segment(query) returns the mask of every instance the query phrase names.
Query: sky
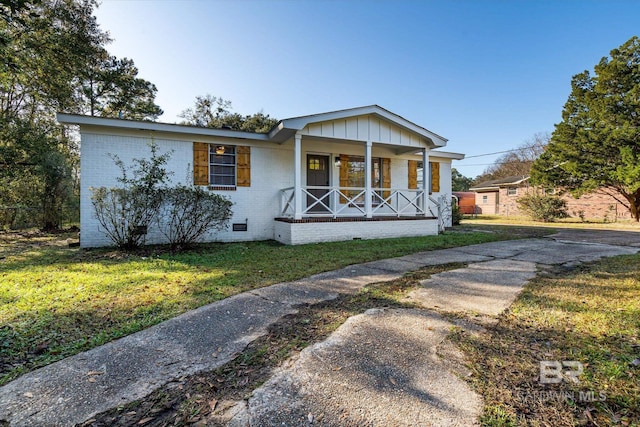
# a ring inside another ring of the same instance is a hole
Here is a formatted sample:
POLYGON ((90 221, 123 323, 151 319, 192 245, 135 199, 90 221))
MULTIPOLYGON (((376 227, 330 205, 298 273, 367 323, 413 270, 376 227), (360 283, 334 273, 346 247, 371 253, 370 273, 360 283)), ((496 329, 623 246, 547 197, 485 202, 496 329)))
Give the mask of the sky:
MULTIPOLYGON (((473 156, 513 149, 530 141, 536 133, 552 132, 570 92, 571 76, 592 68, 613 49, 640 33, 640 2, 608 0, 522 1, 314 0, 103 0, 95 14, 102 29, 109 32, 113 42, 107 46, 112 54, 133 59, 139 70, 139 76, 154 83, 158 89, 156 101, 165 111, 158 121, 170 123, 180 122, 179 113, 194 104, 196 96, 210 94, 232 101, 232 111, 250 115, 260 111, 280 119, 376 104, 450 140, 444 150, 473 156)), ((465 176, 477 177, 498 155, 456 160, 453 165, 465 176)))

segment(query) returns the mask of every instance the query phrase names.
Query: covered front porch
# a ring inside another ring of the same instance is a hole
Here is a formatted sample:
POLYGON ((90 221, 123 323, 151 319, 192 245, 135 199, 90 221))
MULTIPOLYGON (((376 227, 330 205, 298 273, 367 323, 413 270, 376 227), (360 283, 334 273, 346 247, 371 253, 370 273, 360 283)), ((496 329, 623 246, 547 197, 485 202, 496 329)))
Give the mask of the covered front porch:
POLYGON ((445 139, 379 107, 373 107, 295 118, 283 123, 283 129, 290 129, 290 138, 281 142, 293 150, 293 185, 280 190, 279 214, 275 219, 275 238, 283 243, 294 244, 336 240, 416 236, 438 233, 443 228, 441 195, 432 186, 435 176, 439 186, 439 164, 431 165, 430 150, 446 145, 445 139))

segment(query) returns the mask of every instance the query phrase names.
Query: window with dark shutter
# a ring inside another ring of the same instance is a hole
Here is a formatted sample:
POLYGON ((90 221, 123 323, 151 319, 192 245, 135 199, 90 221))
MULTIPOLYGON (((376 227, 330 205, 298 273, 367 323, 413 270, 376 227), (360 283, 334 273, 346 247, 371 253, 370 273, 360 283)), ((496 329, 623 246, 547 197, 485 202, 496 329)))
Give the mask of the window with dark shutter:
POLYGON ((234 190, 238 187, 249 187, 251 179, 250 147, 246 146, 225 145, 217 144, 194 142, 193 146, 194 158, 194 185, 208 185, 211 189, 220 190, 234 190))

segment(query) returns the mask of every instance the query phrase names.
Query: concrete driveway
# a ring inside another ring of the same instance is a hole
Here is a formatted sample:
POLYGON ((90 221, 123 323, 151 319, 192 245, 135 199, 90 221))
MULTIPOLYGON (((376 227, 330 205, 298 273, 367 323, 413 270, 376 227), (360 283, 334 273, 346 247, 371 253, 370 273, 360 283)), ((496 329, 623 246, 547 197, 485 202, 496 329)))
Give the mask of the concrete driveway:
POLYGON ((461 378, 467 374, 461 354, 445 339, 454 326, 465 327, 472 333, 477 333, 477 326, 451 322, 438 313, 471 313, 492 320, 511 304, 527 281, 535 276, 538 268, 545 265, 570 265, 616 255, 637 253, 640 242, 640 234, 609 232, 588 234, 582 231, 564 232, 549 238, 490 243, 415 255, 384 261, 388 268, 404 262, 429 263, 439 259, 441 263, 465 260, 471 262, 468 267, 440 273, 422 282, 422 287, 410 293, 409 298, 428 310, 373 309, 351 318, 325 341, 303 350, 298 358, 282 368, 247 400, 238 402, 229 412, 212 417, 214 423, 232 426, 310 426, 315 425, 338 426, 475 426, 482 409, 482 398, 461 378))

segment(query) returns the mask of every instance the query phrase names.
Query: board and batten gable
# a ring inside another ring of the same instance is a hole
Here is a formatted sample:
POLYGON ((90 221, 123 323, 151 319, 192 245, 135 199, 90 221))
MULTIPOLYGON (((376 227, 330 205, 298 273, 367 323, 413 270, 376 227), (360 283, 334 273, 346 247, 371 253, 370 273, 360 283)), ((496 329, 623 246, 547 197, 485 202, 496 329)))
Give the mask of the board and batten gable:
MULTIPOLYGON (((199 136, 143 131, 111 129, 83 126, 82 131, 80 208, 81 212, 81 230, 96 230, 100 228, 91 201, 91 188, 116 186, 121 173, 111 156, 116 155, 128 166, 137 158, 149 159, 151 152, 148 144, 155 143, 159 154, 171 152, 166 168, 170 173, 170 184, 183 183, 193 185, 193 142, 242 146, 250 147, 252 179, 248 187, 239 186, 233 191, 212 191, 227 197, 233 201, 233 215, 228 228, 205 237, 209 241, 244 241, 273 239, 274 230, 273 218, 279 215, 279 189, 293 185, 293 153, 284 146, 237 139, 199 136), (232 231, 231 223, 247 223, 247 231, 232 231)), ((81 247, 107 246, 111 244, 103 232, 81 232, 81 247)), ((155 226, 150 226, 146 243, 162 243, 164 239, 155 226)))
POLYGON ((343 119, 338 119, 315 123, 310 123, 299 132, 304 135, 357 141, 371 141, 375 143, 386 144, 401 145, 407 147, 414 147, 418 149, 424 146, 424 139, 414 133, 404 129, 385 120, 371 115, 343 119))

